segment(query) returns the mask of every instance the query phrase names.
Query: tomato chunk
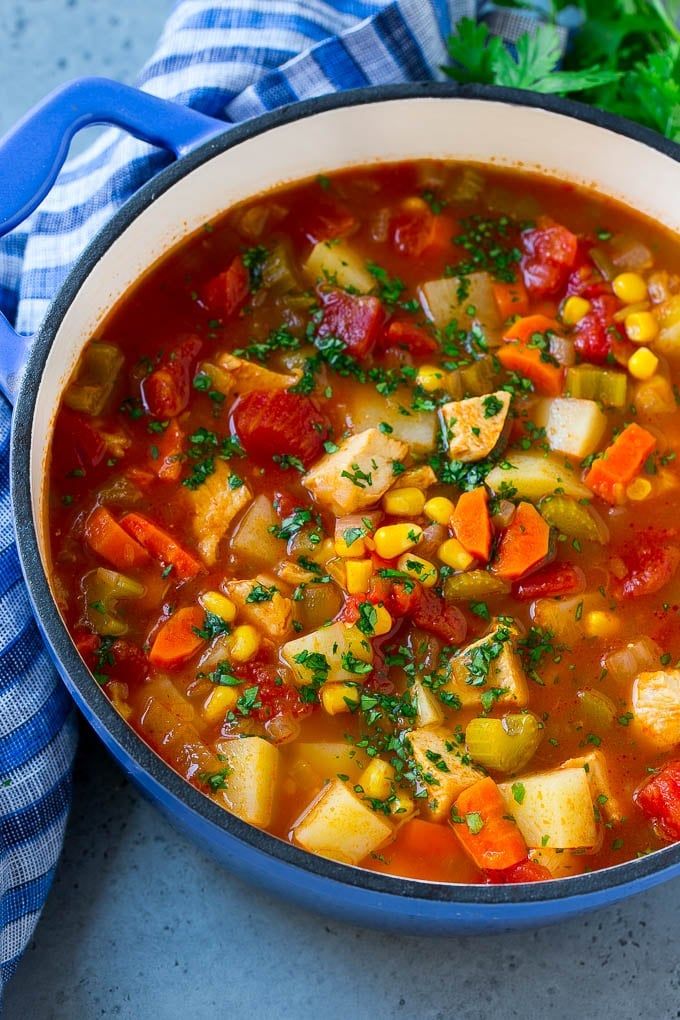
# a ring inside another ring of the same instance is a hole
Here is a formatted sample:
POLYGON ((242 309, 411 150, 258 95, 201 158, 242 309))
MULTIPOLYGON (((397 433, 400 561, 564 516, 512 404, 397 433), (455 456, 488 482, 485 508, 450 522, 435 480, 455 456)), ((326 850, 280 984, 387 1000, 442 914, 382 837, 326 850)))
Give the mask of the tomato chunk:
POLYGON ((445 250, 450 246, 454 228, 453 222, 449 216, 443 215, 436 216, 423 204, 422 208, 409 209, 399 213, 391 219, 389 230, 393 246, 399 254, 416 257, 431 249, 445 250))
POLYGON ((677 533, 672 529, 659 529, 649 528, 637 534, 634 542, 626 545, 619 555, 626 568, 626 573, 622 579, 615 578, 612 584, 613 593, 617 598, 628 599, 654 594, 660 590, 671 580, 680 564, 680 548, 677 543, 677 533))
POLYGON ((323 445, 330 432, 330 423, 326 416, 320 412, 309 397, 284 390, 274 391, 256 390, 242 397, 237 401, 232 412, 233 426, 246 452, 260 463, 271 461, 273 457, 295 457, 306 467, 323 453, 323 445))
POLYGON ((538 863, 527 858, 510 867, 500 870, 485 870, 486 881, 490 884, 512 884, 528 882, 547 881, 553 877, 549 869, 538 863))
POLYGON ((415 625, 439 638, 448 644, 459 645, 465 638, 467 627, 465 618, 458 608, 445 602, 442 598, 429 589, 424 589, 420 584, 414 583, 413 588, 408 584, 398 582, 393 585, 387 604, 388 610, 395 616, 410 616, 415 625))
POLYGON ((314 244, 345 236, 352 232, 356 226, 357 220, 353 214, 347 207, 332 199, 323 199, 309 208, 295 210, 295 227, 298 232, 309 241, 314 244))
POLYGON ((320 297, 323 307, 323 315, 317 331, 319 337, 336 337, 343 341, 349 353, 357 357, 365 357, 374 347, 380 335, 385 316, 381 302, 377 297, 352 295, 340 290, 333 289, 320 292, 320 297))
POLYGON ((235 257, 227 269, 209 280, 201 292, 201 300, 211 314, 222 319, 228 319, 238 311, 248 297, 250 290, 250 274, 240 255, 235 257))
POLYGON ((74 467, 91 468, 100 464, 106 453, 106 445, 102 436, 89 422, 85 416, 63 408, 60 413, 55 432, 55 440, 59 445, 59 450, 74 467))
POLYGON ((583 360, 597 364, 605 362, 611 350, 615 338, 623 339, 612 317, 621 305, 612 294, 602 294, 591 298, 591 311, 579 321, 576 327, 574 342, 575 348, 583 360))
POLYGON ((540 298, 556 295, 564 289, 577 256, 578 248, 578 239, 570 230, 546 217, 540 217, 536 228, 527 230, 522 233, 522 246, 524 253, 520 263, 526 289, 531 297, 540 298))
POLYGON ((407 321, 393 320, 387 326, 381 339, 381 348, 397 347, 408 350, 414 356, 420 356, 427 355, 439 350, 439 346, 437 342, 425 329, 407 321))
POLYGON ((155 417, 163 419, 175 417, 185 410, 189 403, 194 368, 203 345, 199 337, 190 336, 162 358, 158 367, 142 381, 141 387, 142 397, 147 411, 155 417))
POLYGON ((564 563, 554 563, 539 570, 528 577, 514 583, 512 587, 512 596, 520 601, 532 601, 540 598, 555 597, 580 593, 585 589, 585 575, 581 569, 570 564, 564 563))
POLYGON ((680 840, 680 761, 676 760, 669 763, 637 789, 634 795, 635 803, 665 838, 672 841, 680 840))

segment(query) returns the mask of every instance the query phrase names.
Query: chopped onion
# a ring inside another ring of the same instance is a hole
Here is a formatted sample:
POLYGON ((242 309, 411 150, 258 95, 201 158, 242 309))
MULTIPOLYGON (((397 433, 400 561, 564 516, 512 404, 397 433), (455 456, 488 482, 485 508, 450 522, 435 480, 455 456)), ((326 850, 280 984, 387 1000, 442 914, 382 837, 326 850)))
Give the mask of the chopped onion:
POLYGON ((433 523, 424 529, 420 542, 417 548, 417 555, 426 559, 432 558, 435 563, 438 547, 449 537, 449 533, 443 525, 437 523, 433 523))
POLYGON ((515 512, 515 505, 509 500, 502 499, 499 503, 497 512, 493 514, 491 519, 493 523, 497 528, 504 529, 508 527, 515 512))
POLYGON ((606 280, 612 280, 617 274, 617 270, 610 258, 609 254, 600 248, 595 247, 590 250, 589 254, 591 259, 599 271, 606 280))
POLYGON ((635 236, 623 234, 613 237, 609 246, 611 260, 617 271, 635 271, 648 270, 653 264, 653 256, 648 246, 643 243, 635 236))
POLYGON ((550 353, 557 361, 562 366, 569 367, 575 364, 575 349, 573 341, 567 338, 550 333, 550 353))
POLYGON ((617 681, 631 681, 641 672, 658 668, 661 654, 661 648, 649 637, 645 636, 635 641, 630 643, 619 649, 604 656, 603 664, 613 679, 617 681))
POLYGON ((281 744, 288 743, 295 739, 299 736, 301 728, 299 722, 289 715, 284 713, 269 720, 265 723, 265 729, 269 738, 276 744, 281 744))
POLYGON ((390 210, 386 206, 377 211, 371 219, 370 227, 371 239, 379 243, 383 243, 387 241, 389 228, 390 216, 390 210))

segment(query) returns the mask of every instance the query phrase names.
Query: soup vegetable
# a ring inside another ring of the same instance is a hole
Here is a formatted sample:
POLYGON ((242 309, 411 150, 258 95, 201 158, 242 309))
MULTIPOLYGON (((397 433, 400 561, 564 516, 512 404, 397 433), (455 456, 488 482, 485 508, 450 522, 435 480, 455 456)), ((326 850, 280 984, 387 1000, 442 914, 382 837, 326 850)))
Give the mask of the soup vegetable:
POLYGON ((171 255, 126 296, 85 349, 56 419, 49 471, 52 584, 76 648, 117 710, 167 763, 221 807, 311 852, 377 871, 441 882, 523 882, 575 875, 648 853, 680 837, 680 685, 678 497, 680 284, 677 238, 595 195, 529 175, 421 161, 320 177, 239 205, 171 255))

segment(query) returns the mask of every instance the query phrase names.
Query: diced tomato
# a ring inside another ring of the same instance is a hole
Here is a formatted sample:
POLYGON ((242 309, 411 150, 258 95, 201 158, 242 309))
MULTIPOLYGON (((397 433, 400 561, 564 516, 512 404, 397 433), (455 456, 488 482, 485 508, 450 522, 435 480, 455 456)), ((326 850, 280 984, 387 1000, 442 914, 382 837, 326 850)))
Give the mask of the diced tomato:
POLYGON ((488 870, 484 872, 488 884, 510 884, 546 881, 552 879, 552 875, 548 868, 527 858, 510 867, 500 870, 488 870))
POLYGON ((373 639, 373 660, 371 673, 367 675, 364 681, 364 686, 368 689, 377 693, 388 695, 394 694, 395 686, 390 677, 390 668, 386 662, 382 647, 383 638, 373 639))
POLYGON ((467 628, 465 617, 457 607, 448 604, 439 596, 415 582, 412 583, 394 582, 386 604, 391 615, 396 618, 407 616, 420 628, 440 638, 448 644, 458 645, 464 640, 467 628))
POLYGON ((189 402, 194 368, 203 345, 201 339, 195 336, 190 336, 163 357, 157 368, 141 382, 142 397, 147 411, 155 417, 162 419, 174 418, 185 410, 189 402))
POLYGON ((99 432, 90 423, 85 416, 74 412, 66 408, 62 408, 59 415, 55 432, 55 441, 59 446, 59 453, 72 462, 74 467, 91 468, 100 464, 106 453, 106 444, 99 432))
POLYGON ((454 223, 448 215, 434 215, 424 204, 423 207, 402 211, 391 219, 389 227, 390 238, 395 249, 399 254, 416 257, 433 248, 444 250, 451 245, 454 232, 454 223))
POLYGON ((434 338, 425 329, 407 321, 399 320, 392 320, 385 329, 380 344, 381 348, 399 347, 407 350, 414 356, 422 356, 430 354, 438 350, 439 346, 434 338))
POLYGON ((319 337, 336 337, 343 341, 349 353, 360 358, 365 357, 374 347, 380 335, 385 318, 385 314, 380 300, 374 296, 363 296, 351 295, 341 290, 334 289, 321 291, 319 296, 323 307, 323 316, 317 330, 319 337))
POLYGON ((234 667, 234 675, 243 679, 244 683, 259 687, 257 699, 261 707, 252 711, 252 716, 260 721, 266 721, 277 716, 285 714, 298 718, 309 715, 313 708, 311 704, 301 701, 298 689, 282 681, 278 668, 274 665, 256 661, 234 667))
POLYGON ((520 601, 532 601, 540 598, 555 597, 580 593, 585 589, 585 576, 581 569, 570 564, 557 562, 543 568, 524 579, 514 583, 512 587, 512 596, 520 601))
POLYGON ((301 502, 288 492, 282 491, 275 493, 273 504, 274 509, 281 521, 290 516, 299 504, 301 502))
POLYGON ((112 643, 111 654, 113 661, 112 667, 119 678, 127 683, 135 685, 143 682, 149 673, 147 658, 141 648, 129 641, 122 639, 118 639, 112 643))
POLYGON ((320 412, 309 397, 284 390, 273 391, 255 390, 238 399, 232 411, 233 426, 246 452, 260 463, 270 462, 274 456, 286 456, 298 458, 305 467, 323 453, 323 445, 330 433, 330 423, 327 417, 320 412))
POLYGON ((568 281, 566 291, 566 296, 581 296, 589 300, 609 292, 609 286, 592 263, 585 262, 573 270, 568 281))
POLYGON ((228 319, 237 312, 246 300, 250 292, 250 274, 240 255, 235 257, 227 269, 209 280, 201 291, 201 300, 211 314, 221 319, 228 319))
POLYGON ((416 604, 419 598, 421 586, 414 582, 412 586, 399 581, 392 584, 387 599, 387 608, 393 618, 399 618, 410 615, 414 612, 416 604))
POLYGON ((636 534, 635 539, 617 554, 625 565, 627 573, 622 579, 614 578, 612 582, 612 589, 615 597, 625 599, 636 598, 656 593, 670 581, 680 564, 680 548, 676 531, 672 529, 659 529, 649 528, 636 534))
POLYGON ((76 648, 90 670, 94 668, 95 660, 95 655, 101 643, 101 639, 98 635, 91 632, 82 630, 74 633, 73 638, 76 648))
POLYGON ((564 289, 577 257, 578 247, 578 239, 570 230, 546 217, 540 217, 537 227, 522 232, 522 246, 524 253, 520 263, 524 281, 527 290, 532 298, 540 298, 557 294, 564 289))
POLYGON ((332 199, 322 199, 310 208, 296 210, 297 214, 295 226, 296 230, 309 241, 314 244, 337 238, 346 236, 353 231, 357 223, 356 217, 347 207, 332 199))
POLYGON ((680 840, 680 760, 670 762, 637 789, 634 795, 635 802, 645 815, 665 838, 672 841, 680 840))
POLYGON ((604 362, 611 350, 614 338, 623 339, 612 317, 621 305, 615 296, 611 294, 602 294, 591 299, 592 310, 578 322, 575 330, 574 345, 576 350, 583 360, 596 364, 600 364, 604 362))

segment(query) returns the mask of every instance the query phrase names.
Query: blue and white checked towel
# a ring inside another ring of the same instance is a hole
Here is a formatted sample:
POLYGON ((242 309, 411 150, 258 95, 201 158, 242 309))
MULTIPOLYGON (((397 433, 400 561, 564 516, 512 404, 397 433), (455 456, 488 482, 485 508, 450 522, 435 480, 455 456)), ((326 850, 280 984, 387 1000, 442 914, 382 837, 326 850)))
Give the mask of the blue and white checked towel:
MULTIPOLYGON (((528 27, 530 14, 497 10, 473 0, 181 0, 175 4, 153 57, 143 69, 136 84, 147 91, 233 123, 300 99, 363 85, 438 78, 446 56, 446 39, 461 17, 485 16, 492 30, 511 42, 528 27)), ((0 399, 0 991, 13 972, 35 926, 51 882, 61 848, 70 800, 71 770, 76 744, 76 718, 69 698, 50 663, 32 618, 14 544, 8 490, 9 406, 0 399)), ((89 240, 134 191, 167 163, 169 157, 117 131, 109 129, 90 149, 67 164, 54 190, 27 223, 0 242, 0 308, 22 333, 31 333, 38 327, 56 290, 89 240)))

